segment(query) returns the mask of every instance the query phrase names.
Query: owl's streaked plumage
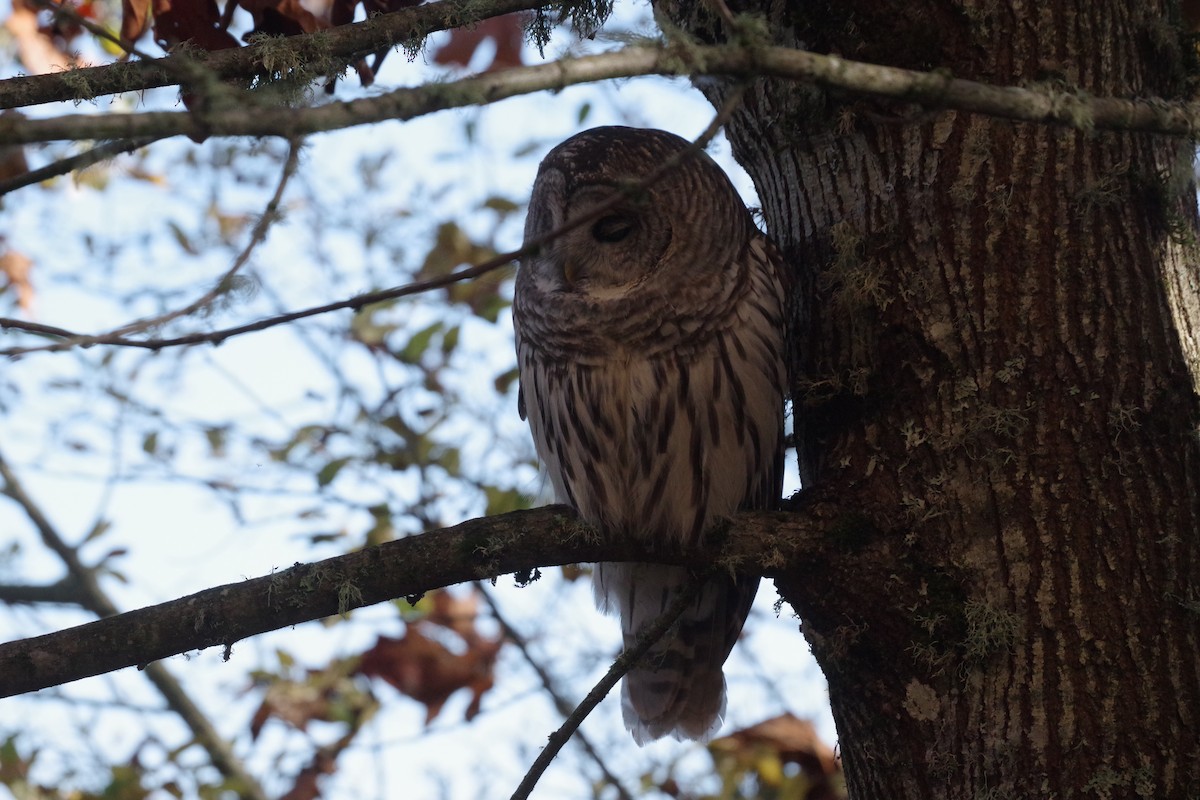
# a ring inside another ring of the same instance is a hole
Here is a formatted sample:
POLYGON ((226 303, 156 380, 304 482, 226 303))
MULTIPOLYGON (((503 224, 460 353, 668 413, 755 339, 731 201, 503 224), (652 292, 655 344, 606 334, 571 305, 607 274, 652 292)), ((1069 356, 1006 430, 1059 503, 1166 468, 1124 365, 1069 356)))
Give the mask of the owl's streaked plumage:
MULTIPOLYGON (((520 263, 513 306, 521 390, 520 406, 558 497, 597 529, 695 543, 710 524, 739 510, 773 508, 780 498, 785 381, 782 268, 773 246, 759 230, 726 176, 707 155, 695 152, 653 184, 628 195, 596 219, 554 239, 520 263)), ((707 581, 678 623, 623 680, 624 719, 639 744, 671 733, 678 738, 707 739, 718 727, 725 711, 724 663, 744 624, 759 581, 722 575, 707 581)), ((582 214, 647 175, 689 145, 683 138, 657 130, 604 127, 581 132, 553 149, 540 164, 524 231, 527 242, 582 214)), ((605 563, 595 569, 596 594, 602 608, 619 612, 626 646, 665 610, 688 581, 687 569, 660 565, 605 563)))

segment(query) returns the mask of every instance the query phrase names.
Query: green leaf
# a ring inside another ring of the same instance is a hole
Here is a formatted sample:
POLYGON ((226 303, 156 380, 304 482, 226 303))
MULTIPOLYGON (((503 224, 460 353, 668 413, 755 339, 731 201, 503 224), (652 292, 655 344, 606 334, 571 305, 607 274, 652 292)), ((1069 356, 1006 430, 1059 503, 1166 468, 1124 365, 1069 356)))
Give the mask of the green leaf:
POLYGON ((503 489, 491 486, 483 487, 487 503, 485 515, 489 516, 529 508, 530 500, 525 494, 514 489, 503 489))
POLYGON ((444 329, 444 323, 438 321, 416 332, 409 340, 405 347, 396 355, 402 362, 410 364, 417 364, 428 349, 433 337, 444 329))
POLYGON ((104 519, 98 519, 84 539, 83 543, 90 542, 100 537, 106 533, 111 529, 111 521, 104 519))
POLYGON ((444 355, 449 356, 457 347, 459 341, 461 329, 457 324, 448 329, 445 333, 442 340, 442 351, 444 355))
POLYGON ((519 376, 519 369, 515 366, 497 376, 494 380, 494 387, 499 394, 503 394, 507 393, 514 382, 518 380, 519 376))
POLYGON ((386 320, 381 321, 380 317, 394 305, 396 301, 387 301, 366 306, 353 316, 350 323, 349 332, 351 337, 369 348, 380 347, 385 344, 387 337, 398 328, 396 323, 386 320))
POLYGON ((228 432, 228 426, 214 426, 205 428, 205 436, 210 449, 210 454, 216 457, 221 457, 225 455, 225 451, 228 432))
POLYGON ((318 487, 323 487, 329 485, 335 479, 337 475, 351 460, 348 456, 329 461, 316 475, 318 487))
POLYGON ((483 204, 484 208, 495 211, 503 216, 519 211, 522 205, 503 197, 497 196, 493 196, 485 200, 483 204))
POLYGON ((189 254, 194 256, 200 254, 200 252, 180 226, 173 221, 168 220, 166 224, 172 235, 181 248, 189 254))

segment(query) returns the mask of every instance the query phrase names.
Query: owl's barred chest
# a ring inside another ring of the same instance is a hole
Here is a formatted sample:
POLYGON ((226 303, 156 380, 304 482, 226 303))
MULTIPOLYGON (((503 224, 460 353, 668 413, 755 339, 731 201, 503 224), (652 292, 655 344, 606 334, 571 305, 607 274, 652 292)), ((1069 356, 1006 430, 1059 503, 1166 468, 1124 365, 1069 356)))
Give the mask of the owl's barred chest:
POLYGON ((582 363, 544 360, 530 348, 522 354, 522 377, 526 407, 540 456, 549 468, 559 500, 574 506, 589 523, 605 529, 692 542, 718 518, 733 513, 744 500, 758 491, 763 457, 778 446, 770 431, 760 431, 754 420, 760 411, 773 414, 777 393, 771 385, 772 379, 736 337, 715 336, 705 347, 648 357, 617 350, 601 360, 582 363))

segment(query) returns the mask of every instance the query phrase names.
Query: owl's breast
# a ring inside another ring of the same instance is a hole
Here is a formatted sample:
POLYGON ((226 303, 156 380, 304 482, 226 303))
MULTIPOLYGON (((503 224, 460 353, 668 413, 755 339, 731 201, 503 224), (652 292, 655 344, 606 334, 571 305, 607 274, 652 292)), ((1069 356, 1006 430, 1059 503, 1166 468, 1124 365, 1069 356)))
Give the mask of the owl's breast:
POLYGON ((718 518, 731 514, 771 480, 769 464, 781 438, 782 401, 775 376, 739 359, 736 348, 719 335, 705 349, 642 357, 624 348, 614 348, 602 362, 587 365, 522 359, 522 383, 538 453, 546 463, 560 501, 574 506, 588 523, 606 530, 678 541, 693 541, 718 518))

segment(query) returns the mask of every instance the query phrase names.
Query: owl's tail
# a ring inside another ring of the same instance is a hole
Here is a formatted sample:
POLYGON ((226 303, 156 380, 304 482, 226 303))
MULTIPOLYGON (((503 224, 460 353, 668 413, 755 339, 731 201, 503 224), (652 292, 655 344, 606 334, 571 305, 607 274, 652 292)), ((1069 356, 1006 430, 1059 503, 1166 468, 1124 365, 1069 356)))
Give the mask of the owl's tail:
MULTIPOLYGON (((669 734, 678 739, 708 739, 717 731, 725 712, 725 682, 722 668, 743 627, 759 583, 757 578, 734 579, 722 573, 705 581, 692 604, 683 613, 675 627, 668 631, 624 677, 622 699, 624 721, 639 746, 669 734)), ((658 618, 692 579, 685 568, 645 564, 605 564, 596 565, 595 584, 598 603, 603 610, 619 612, 626 649, 636 641, 639 632, 658 618)))

